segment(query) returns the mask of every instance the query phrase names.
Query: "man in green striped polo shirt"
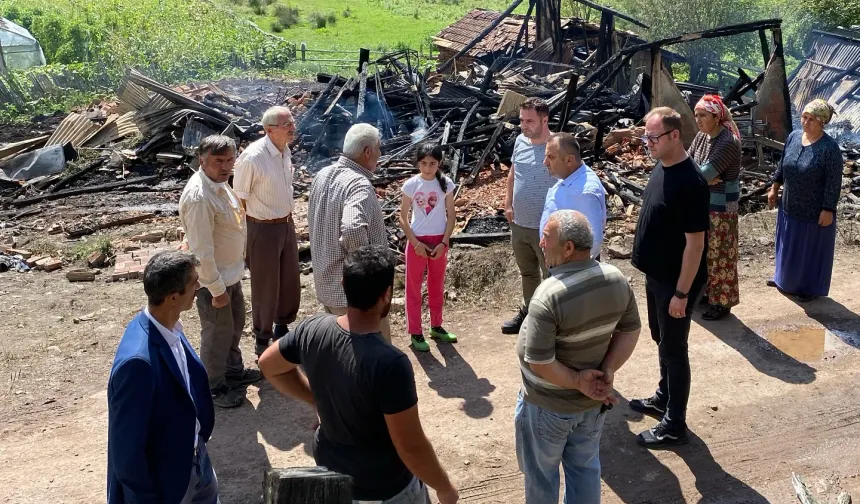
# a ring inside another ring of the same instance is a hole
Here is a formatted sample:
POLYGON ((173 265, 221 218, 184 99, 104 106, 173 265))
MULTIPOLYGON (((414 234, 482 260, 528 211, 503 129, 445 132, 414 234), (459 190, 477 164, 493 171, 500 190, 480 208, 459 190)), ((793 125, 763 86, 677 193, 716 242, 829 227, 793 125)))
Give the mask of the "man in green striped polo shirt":
POLYGON ((624 274, 612 265, 598 262, 590 257, 593 235, 587 219, 582 213, 571 210, 560 210, 550 216, 543 231, 540 243, 549 271, 549 277, 540 284, 530 302, 527 316, 520 331, 517 346, 523 382, 515 413, 516 448, 519 466, 525 477, 526 504, 557 503, 560 483, 559 468, 561 463, 565 476, 565 504, 591 504, 600 502, 600 481, 599 442, 607 405, 618 402, 612 394, 613 375, 627 360, 635 348, 641 325, 634 294, 624 274))

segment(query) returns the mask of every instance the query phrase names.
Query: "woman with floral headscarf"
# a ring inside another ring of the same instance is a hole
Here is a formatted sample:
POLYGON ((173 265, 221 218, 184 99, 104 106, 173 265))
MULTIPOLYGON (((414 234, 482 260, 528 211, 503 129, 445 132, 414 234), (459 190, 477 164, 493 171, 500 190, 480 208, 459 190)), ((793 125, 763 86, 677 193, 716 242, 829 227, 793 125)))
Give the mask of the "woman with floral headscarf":
POLYGON ((768 284, 796 297, 803 302, 828 295, 834 257, 836 233, 835 213, 841 188, 843 158, 837 142, 824 132, 824 126, 829 123, 834 113, 833 109, 825 100, 817 99, 806 106, 801 117, 802 131, 792 131, 786 142, 781 162, 773 177, 773 184, 768 195, 769 207, 776 207, 780 186, 783 190, 778 212, 776 235, 776 268, 774 277, 768 284))
POLYGON ((710 307, 703 315, 704 320, 718 320, 729 314, 732 307, 739 303, 737 264, 738 256, 738 203, 740 192, 739 180, 741 165, 741 148, 739 131, 728 110, 718 95, 705 95, 697 104, 694 111, 696 123, 699 130, 690 147, 689 154, 698 165, 710 188, 710 227, 707 252, 708 280, 703 301, 710 307))

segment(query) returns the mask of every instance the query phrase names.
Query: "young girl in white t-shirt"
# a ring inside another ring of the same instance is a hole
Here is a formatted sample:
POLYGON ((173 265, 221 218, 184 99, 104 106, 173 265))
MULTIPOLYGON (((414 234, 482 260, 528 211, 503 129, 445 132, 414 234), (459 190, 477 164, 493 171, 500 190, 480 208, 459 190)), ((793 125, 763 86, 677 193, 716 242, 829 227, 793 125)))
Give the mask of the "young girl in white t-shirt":
POLYGON ((442 174, 443 149, 439 145, 431 143, 419 144, 417 151, 417 163, 420 173, 407 180, 403 186, 400 213, 400 224, 408 240, 406 251, 406 290, 405 299, 407 322, 407 329, 411 336, 411 344, 417 351, 430 351, 430 346, 423 336, 422 323, 422 287, 425 269, 428 273, 428 301, 431 323, 430 336, 444 342, 457 342, 456 335, 447 331, 442 327, 443 297, 449 242, 456 221, 453 194, 454 184, 450 178, 442 174), (411 209, 411 220, 407 219, 411 209))

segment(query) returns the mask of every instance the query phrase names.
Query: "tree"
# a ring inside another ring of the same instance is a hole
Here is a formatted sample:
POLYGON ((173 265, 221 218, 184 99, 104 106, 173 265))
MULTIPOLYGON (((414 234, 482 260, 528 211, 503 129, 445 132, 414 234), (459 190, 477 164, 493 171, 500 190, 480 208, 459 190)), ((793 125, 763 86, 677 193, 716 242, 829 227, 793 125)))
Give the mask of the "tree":
POLYGON ((803 4, 810 10, 816 20, 821 22, 825 27, 836 27, 838 26, 849 27, 853 25, 860 25, 860 2, 848 0, 803 0, 803 4))
MULTIPOLYGON (((650 40, 679 35, 683 33, 705 30, 759 19, 756 0, 736 0, 731 2, 708 0, 617 0, 617 8, 628 12, 652 27, 647 34, 650 40)), ((736 36, 710 39, 681 44, 670 48, 684 55, 690 63, 690 80, 694 82, 707 82, 708 70, 712 62, 730 60, 741 63, 761 65, 757 34, 745 34, 736 36)))

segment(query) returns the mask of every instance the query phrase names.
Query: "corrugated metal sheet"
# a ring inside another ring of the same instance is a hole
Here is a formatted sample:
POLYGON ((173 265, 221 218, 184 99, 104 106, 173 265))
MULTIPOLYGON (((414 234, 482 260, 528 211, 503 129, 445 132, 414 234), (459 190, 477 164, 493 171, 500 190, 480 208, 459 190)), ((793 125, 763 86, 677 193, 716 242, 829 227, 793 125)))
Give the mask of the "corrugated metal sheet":
POLYGON ((67 116, 46 142, 46 146, 57 145, 63 145, 70 142, 76 148, 80 147, 82 143, 101 127, 82 114, 72 113, 67 116))
POLYGON ((852 131, 860 133, 860 34, 857 38, 844 34, 836 34, 815 30, 813 34, 813 39, 810 55, 801 63, 789 85, 792 104, 798 112, 810 101, 817 98, 825 99, 834 106, 838 115, 835 120, 851 122, 852 131))
POLYGON ((119 100, 118 107, 118 112, 123 113, 130 111, 139 111, 150 102, 151 93, 144 88, 128 80, 128 75, 121 83, 117 91, 117 96, 119 100))
POLYGON ((139 111, 139 112, 143 114, 153 112, 160 110, 164 110, 169 108, 176 107, 176 105, 163 96, 155 94, 150 99, 139 111))
POLYGON ((120 116, 115 114, 109 117, 103 126, 86 140, 82 143, 82 147, 99 147, 123 138, 134 135, 139 133, 139 129, 135 123, 136 112, 130 111, 120 116))
POLYGON ((476 92, 463 85, 453 82, 447 80, 443 80, 437 92, 434 97, 445 99, 460 99, 464 100, 471 99, 475 99, 476 92))
POLYGON ((230 117, 215 109, 197 101, 187 97, 170 89, 134 70, 131 70, 127 78, 132 82, 162 96, 177 105, 195 111, 203 113, 219 122, 220 128, 225 128, 229 125, 231 121, 230 117))
POLYGON ((141 112, 136 115, 135 122, 142 134, 147 136, 158 132, 167 126, 175 124, 181 119, 192 113, 190 110, 175 106, 170 108, 152 111, 153 112, 141 112))
POLYGON ((218 134, 219 132, 211 128, 194 117, 191 117, 187 123, 183 133, 182 146, 186 153, 190 155, 194 155, 202 139, 210 135, 218 134))

